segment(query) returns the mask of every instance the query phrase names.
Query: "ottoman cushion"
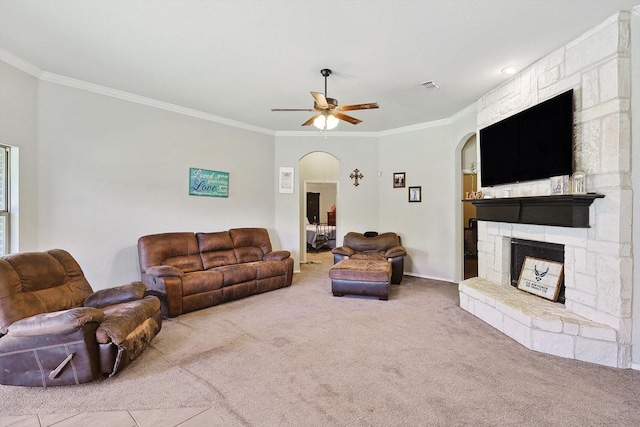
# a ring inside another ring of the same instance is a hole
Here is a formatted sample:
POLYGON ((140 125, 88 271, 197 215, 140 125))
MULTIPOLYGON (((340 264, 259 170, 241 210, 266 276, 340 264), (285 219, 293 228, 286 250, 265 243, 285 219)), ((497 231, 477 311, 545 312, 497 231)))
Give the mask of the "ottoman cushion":
POLYGON ((389 282, 391 275, 391 264, 385 260, 345 259, 336 264, 330 269, 329 276, 332 279, 352 281, 383 282, 389 282))

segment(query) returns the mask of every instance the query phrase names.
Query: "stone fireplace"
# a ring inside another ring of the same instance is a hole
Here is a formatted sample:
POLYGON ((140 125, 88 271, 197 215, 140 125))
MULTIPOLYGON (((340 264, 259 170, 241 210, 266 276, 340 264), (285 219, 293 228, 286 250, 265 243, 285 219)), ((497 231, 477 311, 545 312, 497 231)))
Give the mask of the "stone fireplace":
MULTIPOLYGON (((518 220, 489 217, 478 220, 478 276, 461 282, 459 286, 461 307, 530 349, 569 358, 622 368, 631 367, 631 307, 633 282, 632 217, 630 102, 631 70, 629 56, 630 12, 620 12, 578 38, 546 56, 479 100, 477 124, 480 129, 569 89, 574 88, 574 170, 586 173, 586 190, 605 197, 592 200, 586 221, 575 224, 559 224, 531 221, 524 223, 518 220), (553 302, 512 287, 512 239, 540 242, 564 247, 564 303, 553 302)), ((550 180, 529 182, 481 189, 485 195, 500 197, 503 193, 512 196, 503 200, 506 205, 514 200, 550 196, 550 180)), ((479 165, 480 184, 482 179, 482 164, 479 165)))

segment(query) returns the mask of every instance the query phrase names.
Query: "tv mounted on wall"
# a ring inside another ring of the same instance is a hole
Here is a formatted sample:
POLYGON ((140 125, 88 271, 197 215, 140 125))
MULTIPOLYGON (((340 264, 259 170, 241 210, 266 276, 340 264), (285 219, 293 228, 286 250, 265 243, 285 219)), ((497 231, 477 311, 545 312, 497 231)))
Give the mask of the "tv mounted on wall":
POLYGON ((573 89, 563 93, 480 130, 479 135, 480 153, 481 183, 484 187, 550 178, 554 176, 573 174, 573 89))

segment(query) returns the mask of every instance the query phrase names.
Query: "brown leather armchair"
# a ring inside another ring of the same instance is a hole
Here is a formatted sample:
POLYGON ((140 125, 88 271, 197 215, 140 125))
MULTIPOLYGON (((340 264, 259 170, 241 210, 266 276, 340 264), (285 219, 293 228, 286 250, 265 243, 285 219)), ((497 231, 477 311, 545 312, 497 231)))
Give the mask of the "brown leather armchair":
POLYGON ((401 244, 401 239, 396 233, 390 232, 383 233, 372 237, 367 237, 363 234, 354 232, 350 232, 345 235, 342 246, 333 249, 334 259, 334 265, 343 259, 355 259, 374 260, 378 259, 387 260, 391 263, 392 269, 391 284, 400 284, 402 280, 404 268, 404 256, 406 256, 406 250, 401 244))
POLYGON ((145 285, 139 282, 93 292, 76 260, 65 250, 56 249, 44 252, 28 252, 0 257, 0 384, 44 387, 85 383, 103 376, 112 376, 124 368, 141 353, 160 330, 162 319, 159 300, 153 296, 145 296, 145 285))

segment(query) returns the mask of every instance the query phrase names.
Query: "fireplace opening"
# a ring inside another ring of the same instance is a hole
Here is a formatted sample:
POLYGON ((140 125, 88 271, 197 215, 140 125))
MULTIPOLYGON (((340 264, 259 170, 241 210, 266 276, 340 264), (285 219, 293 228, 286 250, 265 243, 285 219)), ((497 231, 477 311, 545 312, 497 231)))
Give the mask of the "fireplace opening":
MULTIPOLYGON (((564 245, 560 244, 526 240, 513 238, 511 241, 511 264, 510 271, 511 285, 517 287, 519 277, 524 260, 526 256, 552 261, 564 263, 564 245)), ((564 274, 561 281, 557 302, 565 304, 565 297, 564 274)))

